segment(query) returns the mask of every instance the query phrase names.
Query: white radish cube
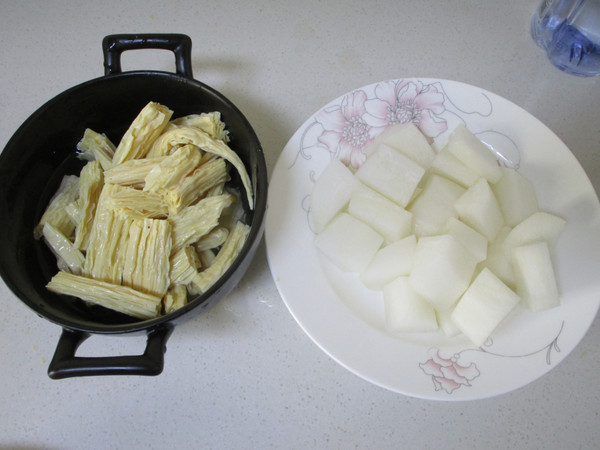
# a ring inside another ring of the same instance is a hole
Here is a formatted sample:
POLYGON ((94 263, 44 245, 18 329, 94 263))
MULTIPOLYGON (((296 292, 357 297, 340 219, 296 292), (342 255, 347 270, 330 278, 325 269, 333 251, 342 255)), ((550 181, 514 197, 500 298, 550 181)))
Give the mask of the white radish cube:
POLYGON ((318 250, 319 250, 342 270, 349 272, 360 272, 364 270, 373 258, 383 242, 383 237, 363 222, 346 213, 342 212, 332 220, 324 230, 316 236, 314 243, 318 250))
POLYGON ((459 335, 461 331, 451 318, 451 315, 454 309, 453 307, 452 307, 444 311, 436 311, 437 319, 439 327, 444 333, 446 337, 450 338, 459 335))
POLYGON ((481 177, 485 178, 491 183, 495 183, 501 178, 502 174, 496 158, 492 151, 461 123, 453 132, 444 148, 481 177))
POLYGON ((438 329, 435 310, 425 301, 410 287, 407 277, 398 277, 384 287, 383 292, 386 322, 388 330, 392 332, 430 332, 438 329))
POLYGON ((356 177, 361 181, 370 187, 403 207, 407 205, 426 170, 410 159, 399 152, 382 143, 366 160, 356 172, 356 177))
POLYGON ((431 164, 431 168, 432 172, 442 176, 466 188, 467 188, 474 184, 480 177, 478 174, 465 165, 445 148, 444 148, 439 152, 437 153, 431 164))
POLYGON ((382 235, 387 243, 394 242, 409 235, 412 231, 412 214, 397 204, 388 199, 382 195, 363 185, 353 193, 348 206, 348 213, 366 223, 382 235))
POLYGON ((435 151, 431 146, 425 136, 415 124, 409 122, 388 127, 384 133, 380 136, 381 142, 400 152, 424 168, 428 168, 435 156, 435 151))
POLYGON ((438 175, 432 174, 427 179, 420 194, 411 204, 407 209, 413 214, 413 232, 419 236, 426 236, 440 234, 449 217, 456 217, 457 213, 453 207, 454 202, 465 192, 464 188, 449 180, 438 175))
POLYGON ((493 241, 504 224, 504 219, 498 203, 488 182, 484 179, 480 179, 475 184, 468 188, 464 194, 455 201, 454 207, 460 219, 465 223, 486 237, 489 242, 493 241))
POLYGON ((412 268, 414 254, 416 246, 416 238, 413 234, 400 240, 379 249, 370 263, 360 275, 361 282, 368 288, 374 290, 380 290, 388 283, 400 276, 405 276, 409 274, 412 268))
POLYGON ((512 249, 516 247, 535 242, 546 242, 551 250, 552 249, 566 225, 566 220, 560 217, 550 213, 540 211, 533 214, 514 227, 503 242, 503 248, 506 255, 510 257, 512 249))
POLYGON ((512 228, 505 226, 500 231, 495 240, 488 245, 487 256, 485 260, 480 264, 480 268, 486 267, 502 280, 508 287, 513 288, 515 287, 515 278, 514 273, 510 259, 503 250, 503 244, 506 237, 510 232, 512 228))
POLYGON ((483 235, 454 217, 451 217, 447 222, 444 231, 445 234, 449 234, 456 238, 459 242, 465 246, 478 262, 485 260, 487 256, 488 243, 487 239, 483 235))
POLYGON ((506 224, 513 227, 539 210, 537 197, 532 183, 517 171, 511 168, 502 168, 502 177, 492 188, 500 206, 505 219, 506 224))
POLYGON ((331 219, 337 215, 340 211, 346 207, 355 189, 359 184, 350 169, 337 159, 332 159, 319 176, 313 188, 310 198, 310 208, 314 230, 317 233, 321 232, 331 219))
POLYGON ((433 307, 438 310, 442 311, 451 307, 467 288, 472 278, 476 264, 476 260, 466 248, 455 238, 449 235, 439 235, 418 238, 412 269, 409 278, 411 287, 433 307))
POLYGON ((484 269, 475 279, 460 299, 451 315, 452 319, 459 329, 478 347, 482 345, 497 327, 509 314, 520 301, 519 296, 508 287, 488 269, 484 269))
POLYGON ((550 254, 549 245, 545 242, 536 242, 522 246, 512 249, 512 261, 516 279, 516 292, 521 297, 523 305, 533 311, 542 311, 559 305, 560 302, 558 286, 550 254))

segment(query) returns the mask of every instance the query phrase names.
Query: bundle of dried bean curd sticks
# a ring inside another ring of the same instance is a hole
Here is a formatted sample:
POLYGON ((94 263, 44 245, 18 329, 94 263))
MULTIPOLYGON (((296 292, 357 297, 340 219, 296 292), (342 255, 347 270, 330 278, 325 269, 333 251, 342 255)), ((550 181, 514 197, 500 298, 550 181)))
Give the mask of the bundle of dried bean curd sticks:
POLYGON ((189 115, 172 120, 173 111, 161 104, 150 102, 139 112, 116 147, 104 134, 88 129, 77 146, 79 157, 88 161, 78 175, 65 175, 58 190, 52 198, 34 231, 34 238, 44 240, 57 258, 59 271, 47 285, 48 289, 59 294, 69 295, 141 319, 148 319, 172 312, 186 304, 189 295, 197 295, 207 291, 228 269, 245 243, 250 227, 239 219, 240 199, 226 187, 231 165, 237 170, 242 181, 249 206, 253 209, 253 198, 250 179, 240 158, 228 145, 229 137, 218 112, 189 115))

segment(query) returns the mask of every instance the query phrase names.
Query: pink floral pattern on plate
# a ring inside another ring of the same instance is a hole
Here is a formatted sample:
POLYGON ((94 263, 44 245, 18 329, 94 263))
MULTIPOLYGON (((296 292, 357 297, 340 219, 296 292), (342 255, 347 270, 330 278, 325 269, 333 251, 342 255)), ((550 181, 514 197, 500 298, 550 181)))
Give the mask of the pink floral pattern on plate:
POLYGON ((429 350, 430 358, 423 363, 419 363, 419 366, 425 374, 431 377, 435 391, 444 391, 448 394, 452 394, 456 390, 464 386, 468 387, 472 386, 471 381, 475 380, 481 373, 476 364, 472 362, 467 365, 459 364, 462 354, 468 352, 482 352, 496 357, 511 358, 521 358, 528 357, 545 352, 545 361, 547 365, 551 365, 552 350, 559 352, 558 340, 563 330, 564 322, 563 322, 557 334, 547 345, 540 349, 529 353, 517 355, 510 355, 495 353, 490 350, 493 345, 493 340, 489 337, 487 342, 482 347, 475 349, 465 349, 453 354, 449 357, 443 357, 440 353, 440 349, 434 348, 429 350))
POLYGON ((444 101, 445 97, 436 85, 413 81, 392 80, 377 84, 374 90, 374 96, 369 97, 364 90, 356 90, 344 96, 340 104, 320 110, 315 117, 317 123, 321 125, 323 130, 317 139, 320 146, 324 148, 347 165, 357 169, 363 163, 367 155, 362 150, 388 127, 395 124, 413 122, 431 140, 447 130, 447 122, 439 116, 445 111, 444 101))

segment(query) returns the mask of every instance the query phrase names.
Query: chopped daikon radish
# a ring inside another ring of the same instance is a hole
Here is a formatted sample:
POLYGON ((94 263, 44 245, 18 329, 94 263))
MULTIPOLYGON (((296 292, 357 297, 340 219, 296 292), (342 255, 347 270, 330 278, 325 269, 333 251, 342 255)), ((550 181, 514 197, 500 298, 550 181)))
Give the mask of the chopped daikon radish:
POLYGON ((481 177, 485 178, 491 183, 495 183, 501 178, 502 174, 500 167, 495 156, 482 141, 481 141, 470 131, 462 123, 453 132, 450 136, 448 142, 444 148, 481 177))
POLYGON ((410 285, 407 277, 398 277, 384 287, 383 292, 386 321, 388 329, 393 332, 428 332, 437 330, 438 327, 435 310, 412 289, 410 285))
POLYGON ((313 188, 310 198, 310 210, 312 217, 313 226, 316 233, 320 233, 325 227, 342 209, 346 207, 354 191, 359 184, 358 181, 348 167, 338 159, 332 159, 319 176, 313 188))
POLYGON ((533 214, 514 227, 504 241, 503 248, 506 255, 510 257, 512 248, 530 243, 543 241, 547 243, 549 248, 552 249, 566 224, 565 219, 550 213, 540 211, 533 214))
POLYGON ((504 224, 504 219, 499 205, 488 182, 484 179, 480 179, 473 185, 454 203, 454 207, 462 221, 486 237, 489 241, 493 241, 504 224))
POLYGON ((394 242, 409 235, 412 231, 412 214, 397 204, 380 194, 365 186, 355 191, 352 196, 348 208, 348 213, 370 225, 376 231, 382 235, 387 243, 394 242))
POLYGON ((451 307, 467 288, 472 278, 476 264, 476 260, 471 254, 457 239, 450 235, 440 235, 436 236, 422 237, 417 242, 412 269, 409 278, 411 287, 437 310, 445 310, 451 307))
POLYGON ((371 261, 384 241, 383 237, 365 223, 344 212, 334 218, 325 229, 315 239, 315 245, 322 253, 336 264, 341 270, 352 272, 360 272, 364 270, 371 261))
POLYGON ((484 269, 474 280, 458 302, 451 315, 452 319, 459 329, 477 346, 481 346, 503 320, 519 302, 520 298, 488 269, 484 269))
POLYGON ((449 234, 453 236, 468 249, 475 258, 478 263, 486 259, 487 253, 488 241, 483 235, 454 217, 451 217, 447 222, 444 231, 445 234, 449 234))
POLYGON ((465 192, 464 188, 453 182, 438 175, 432 174, 426 180, 422 191, 407 209, 413 214, 413 232, 419 236, 425 236, 439 234, 441 233, 445 224, 450 217, 456 217, 457 214, 453 207, 454 202, 465 192))
POLYGON ((503 249, 503 243, 506 237, 510 232, 512 228, 505 226, 500 231, 495 240, 488 245, 487 256, 485 260, 480 263, 480 268, 486 267, 490 270, 510 288, 514 288, 515 284, 515 278, 514 273, 510 259, 505 253, 503 249))
POLYGON ((431 164, 431 170, 437 174, 445 177, 466 188, 470 187, 472 185, 481 177, 464 164, 444 147, 440 152, 437 153, 431 164))
POLYGON ((440 328, 444 333, 446 337, 450 338, 459 335, 461 331, 451 318, 451 315, 454 310, 454 307, 452 307, 443 311, 436 311, 437 320, 440 328))
POLYGON ((380 144, 374 152, 369 156, 356 173, 356 177, 361 181, 373 189, 387 197, 401 206, 405 207, 411 199, 416 188, 425 172, 425 169, 401 153, 384 144, 380 144))
POLYGON ((399 151, 418 164, 425 168, 429 167, 435 156, 435 151, 430 145, 425 136, 414 123, 410 122, 389 127, 380 137, 382 143, 387 145, 399 151))
POLYGON ((407 276, 412 268, 414 253, 416 246, 416 237, 411 235, 379 249, 370 263, 360 275, 361 282, 369 289, 378 290, 383 288, 383 286, 400 276, 407 276))
POLYGON ((491 187, 499 203, 507 225, 513 227, 534 213, 538 211, 538 203, 536 194, 532 183, 517 171, 511 168, 501 168, 503 174, 501 179, 491 187))
POLYGON ((545 242, 541 241, 517 247, 512 250, 512 261, 516 279, 516 292, 521 297, 523 305, 533 311, 539 311, 551 308, 559 305, 559 293, 555 274, 550 254, 549 245, 545 242))

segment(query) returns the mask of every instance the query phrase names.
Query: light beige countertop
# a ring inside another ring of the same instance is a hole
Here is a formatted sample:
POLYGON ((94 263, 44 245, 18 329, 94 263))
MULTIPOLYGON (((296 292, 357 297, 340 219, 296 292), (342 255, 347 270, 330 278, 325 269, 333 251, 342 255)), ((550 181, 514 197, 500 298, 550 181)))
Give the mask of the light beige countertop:
MULTIPOLYGON (((342 367, 320 350, 303 331, 284 305, 269 270, 264 239, 250 268, 236 289, 213 309, 176 327, 168 343, 164 372, 158 377, 115 376, 51 380, 46 372, 62 329, 31 311, 0 281, 0 448, 94 449, 127 448, 301 449, 396 448, 409 449, 599 448, 600 321, 597 317, 583 340, 563 362, 541 378, 515 391, 494 398, 465 402, 434 402, 404 396, 373 385, 342 367)), ((224 94, 246 115, 262 143, 270 174, 287 141, 309 116, 330 101, 358 87, 389 79, 421 77, 460 81, 496 93, 520 106, 548 126, 571 150, 588 175, 597 193, 600 189, 600 78, 577 78, 556 70, 529 37, 529 22, 539 0, 509 1, 313 1, 292 2, 254 1, 103 1, 87 2, 10 0, 0 3, 0 150, 29 115, 51 98, 70 87, 103 75, 102 37, 115 33, 183 33, 192 37, 193 76, 224 94)), ((89 355, 140 353, 146 338, 92 336, 80 350, 89 355)), ((124 53, 123 70, 145 69, 173 71, 173 56, 169 52, 150 50, 124 53)))

